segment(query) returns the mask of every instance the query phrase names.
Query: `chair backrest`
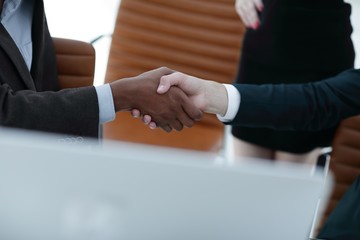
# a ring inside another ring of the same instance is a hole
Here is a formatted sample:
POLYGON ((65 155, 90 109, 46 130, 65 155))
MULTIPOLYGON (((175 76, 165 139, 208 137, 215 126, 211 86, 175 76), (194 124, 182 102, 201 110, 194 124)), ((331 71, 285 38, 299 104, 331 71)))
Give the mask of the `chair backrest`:
POLYGON ((332 146, 332 150, 329 167, 330 171, 333 173, 334 179, 334 185, 330 199, 326 208, 322 219, 319 224, 319 230, 328 217, 351 185, 360 174, 360 115, 346 119, 339 125, 334 138, 332 146))
POLYGON ((67 88, 71 88, 89 86, 93 85, 95 68, 95 50, 92 44, 85 42, 71 39, 57 38, 53 38, 54 47, 55 47, 57 66, 58 75, 61 89, 67 88))
MULTIPOLYGON (((114 80, 137 75, 141 73, 158 67, 165 66, 191 75, 224 83, 232 82, 236 74, 243 34, 245 29, 234 8, 234 0, 218 0, 206 1, 184 0, 179 1, 159 0, 122 0, 119 9, 111 44, 106 77, 106 83, 114 80)), ((115 121, 109 123, 104 126, 104 138, 133 142, 208 151, 218 151, 223 141, 224 127, 214 116, 207 115, 191 129, 186 129, 181 132, 167 133, 160 130, 150 130, 139 120, 134 120, 129 113, 118 113, 115 121)))

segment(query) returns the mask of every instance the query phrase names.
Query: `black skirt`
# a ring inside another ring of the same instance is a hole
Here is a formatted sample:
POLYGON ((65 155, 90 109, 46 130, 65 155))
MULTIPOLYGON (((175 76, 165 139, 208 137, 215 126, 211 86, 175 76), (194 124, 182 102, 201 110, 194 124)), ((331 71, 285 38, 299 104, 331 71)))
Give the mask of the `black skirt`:
MULTIPOLYGON (((245 34, 237 78, 235 82, 256 84, 273 83, 303 83, 321 80, 335 75, 345 70, 353 67, 355 55, 351 37, 352 29, 350 20, 351 6, 339 0, 264 0, 264 9, 260 16, 261 24, 258 30, 248 30, 245 34)), ((318 132, 296 131, 278 131, 270 129, 237 127, 232 127, 232 134, 242 140, 271 149, 295 153, 306 153, 317 147, 330 146, 335 129, 326 129, 318 132)))

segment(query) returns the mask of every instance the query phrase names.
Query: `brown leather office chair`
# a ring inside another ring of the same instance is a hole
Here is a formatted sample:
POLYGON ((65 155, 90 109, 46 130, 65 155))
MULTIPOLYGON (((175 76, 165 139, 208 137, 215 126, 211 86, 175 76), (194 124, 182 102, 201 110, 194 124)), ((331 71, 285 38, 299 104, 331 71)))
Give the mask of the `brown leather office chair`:
MULTIPOLYGON (((112 38, 106 77, 106 83, 126 77, 134 76, 149 70, 164 66, 199 77, 225 83, 231 83, 235 76, 239 58, 243 33, 245 29, 234 9, 234 0, 218 0, 206 1, 184 0, 179 1, 159 0, 122 0, 120 6, 112 38)), ((129 113, 118 113, 115 121, 108 123, 104 126, 104 138, 109 139, 206 151, 217 151, 221 148, 224 134, 224 126, 212 115, 205 115, 201 122, 197 122, 193 128, 185 129, 181 132, 166 133, 159 129, 150 131, 140 120, 133 119, 129 113)))
POLYGON ((89 86, 93 85, 95 68, 95 50, 91 44, 86 42, 76 40, 60 38, 53 38, 56 54, 58 77, 59 75, 60 86, 62 89, 67 88, 73 88, 78 87, 89 86))
POLYGON ((337 130, 332 145, 332 151, 330 156, 329 169, 333 174, 335 183, 327 206, 318 227, 320 229, 330 214, 336 206, 342 197, 351 185, 360 174, 360 115, 349 118, 342 121, 337 130))

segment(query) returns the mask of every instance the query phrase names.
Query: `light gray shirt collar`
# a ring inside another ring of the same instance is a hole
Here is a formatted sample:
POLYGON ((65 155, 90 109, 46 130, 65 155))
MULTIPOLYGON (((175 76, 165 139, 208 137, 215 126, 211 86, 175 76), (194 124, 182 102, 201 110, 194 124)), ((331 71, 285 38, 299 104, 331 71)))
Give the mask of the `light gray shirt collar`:
POLYGON ((3 4, 3 10, 1 14, 1 20, 4 19, 5 19, 15 13, 16 11, 19 7, 22 1, 23 0, 5 0, 3 4))
POLYGON ((18 47, 29 69, 31 68, 33 50, 32 47, 32 21, 34 4, 34 0, 5 0, 3 5, 3 9, 1 13, 1 22, 18 47))

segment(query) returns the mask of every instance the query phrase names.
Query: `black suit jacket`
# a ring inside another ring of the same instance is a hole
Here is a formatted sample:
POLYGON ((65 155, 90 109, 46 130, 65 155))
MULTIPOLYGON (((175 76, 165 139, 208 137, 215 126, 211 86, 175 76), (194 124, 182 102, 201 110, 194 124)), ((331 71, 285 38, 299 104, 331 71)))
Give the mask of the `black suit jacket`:
POLYGON ((318 237, 319 239, 342 240, 356 240, 360 239, 360 175, 347 191, 330 215, 324 226, 321 230, 318 237))
MULTIPOLYGON (((247 85, 243 84, 235 85, 241 94, 241 104, 237 115, 233 121, 228 123, 234 125, 242 125, 252 127, 265 127, 277 129, 296 130, 320 130, 334 127, 343 119, 355 115, 360 114, 360 69, 350 69, 334 77, 317 82, 305 84, 254 85, 247 85)), ((318 237, 320 239, 349 240, 356 239, 360 239, 360 175, 350 188, 329 217, 318 237)))
POLYGON ((59 90, 56 68, 55 53, 51 37, 48 30, 44 10, 43 1, 39 0, 35 2, 32 32, 33 44, 33 61, 31 71, 29 71, 17 47, 1 23, 0 26, 0 125, 3 126, 67 134, 82 136, 98 137, 98 132, 99 114, 97 96, 94 87, 90 87, 75 89, 59 90))
POLYGON ((241 95, 241 101, 238 113, 232 122, 226 123, 232 125, 239 125, 251 127, 264 127, 282 130, 299 130, 316 131, 328 128, 336 127, 342 119, 355 115, 360 114, 360 69, 350 69, 334 77, 321 81, 304 84, 282 84, 270 85, 272 84, 258 85, 235 84, 241 95))

